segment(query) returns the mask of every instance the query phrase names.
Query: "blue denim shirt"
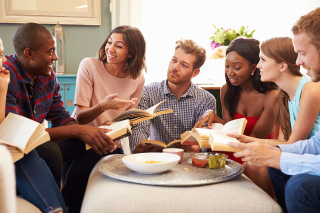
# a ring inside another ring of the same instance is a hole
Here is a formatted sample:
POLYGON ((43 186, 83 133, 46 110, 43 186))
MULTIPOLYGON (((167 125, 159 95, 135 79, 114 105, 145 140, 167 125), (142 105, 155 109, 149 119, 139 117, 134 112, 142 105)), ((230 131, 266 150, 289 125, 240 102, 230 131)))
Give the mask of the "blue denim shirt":
POLYGON ((295 143, 286 145, 282 144, 277 146, 282 150, 280 161, 280 167, 282 172, 288 175, 307 174, 316 175, 320 176, 320 130, 314 136, 309 139, 299 141, 295 143))

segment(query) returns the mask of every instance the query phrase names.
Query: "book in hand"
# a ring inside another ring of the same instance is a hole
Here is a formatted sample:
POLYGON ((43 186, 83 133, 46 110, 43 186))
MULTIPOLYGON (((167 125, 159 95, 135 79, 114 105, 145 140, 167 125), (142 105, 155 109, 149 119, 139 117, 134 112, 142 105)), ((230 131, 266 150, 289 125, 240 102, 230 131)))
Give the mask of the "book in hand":
POLYGON ((142 146, 143 148, 146 145, 152 145, 152 148, 174 148, 176 143, 179 142, 181 142, 181 140, 176 140, 169 142, 171 143, 165 144, 164 142, 153 140, 141 140, 142 146))
POLYGON ((227 133, 235 132, 241 134, 243 134, 247 121, 245 118, 238 119, 232 120, 223 125, 219 123, 212 123, 212 130, 206 127, 200 128, 194 128, 190 131, 187 131, 181 135, 181 145, 190 145, 199 144, 200 148, 210 148, 214 151, 230 151, 232 152, 241 151, 242 149, 237 148, 227 145, 227 142, 239 142, 237 139, 227 136, 227 133))
POLYGON ((123 120, 128 119, 129 119, 131 125, 134 124, 138 123, 142 121, 152 119, 160 115, 172 113, 174 111, 171 109, 165 109, 159 110, 157 111, 158 106, 167 100, 165 100, 153 106, 148 109, 144 110, 135 108, 130 109, 120 114, 111 121, 114 122, 123 120))
POLYGON ((24 154, 28 154, 30 152, 38 146, 50 140, 50 137, 47 131, 45 131, 45 127, 41 124, 28 118, 13 113, 9 113, 1 124, 0 127, 0 144, 6 145, 12 156, 14 163, 24 157, 24 154))
MULTIPOLYGON (((106 133, 104 134, 108 135, 111 139, 123 138, 126 137, 131 136, 132 132, 130 124, 130 122, 127 118, 126 120, 120 121, 112 124, 108 126, 109 125, 100 126, 97 128, 106 129, 111 129, 113 130, 106 133)), ((86 145, 86 150, 93 148, 87 144, 86 145)))

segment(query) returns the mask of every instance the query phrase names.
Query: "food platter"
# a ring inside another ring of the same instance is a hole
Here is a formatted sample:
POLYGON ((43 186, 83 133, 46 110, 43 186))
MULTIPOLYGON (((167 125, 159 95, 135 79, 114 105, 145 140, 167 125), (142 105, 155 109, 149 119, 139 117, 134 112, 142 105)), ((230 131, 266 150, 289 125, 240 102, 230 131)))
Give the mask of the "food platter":
POLYGON ((226 165, 224 168, 214 169, 209 169, 207 164, 206 168, 200 168, 193 166, 191 161, 191 157, 189 153, 185 153, 182 162, 171 169, 165 172, 157 174, 142 174, 131 170, 126 167, 122 161, 122 158, 126 155, 116 155, 111 157, 104 162, 99 166, 99 171, 103 174, 109 177, 119 180, 136 183, 150 185, 175 186, 188 186, 203 185, 217 183, 227 181, 237 177, 242 174, 243 170, 242 165, 234 161, 227 159, 226 165))

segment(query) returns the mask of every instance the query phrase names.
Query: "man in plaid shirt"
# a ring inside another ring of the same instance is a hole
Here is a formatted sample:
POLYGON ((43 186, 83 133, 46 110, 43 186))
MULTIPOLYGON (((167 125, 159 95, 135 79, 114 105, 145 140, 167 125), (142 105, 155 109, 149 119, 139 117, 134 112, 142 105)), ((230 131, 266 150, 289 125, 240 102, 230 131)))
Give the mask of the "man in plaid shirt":
MULTIPOLYGON (((44 159, 55 176, 55 173, 62 173, 62 164, 59 168, 59 162, 56 158, 60 156, 62 150, 63 161, 74 160, 72 165, 69 169, 66 183, 64 185, 62 193, 69 208, 72 202, 80 209, 83 196, 88 178, 93 167, 102 156, 112 152, 117 148, 116 144, 105 134, 104 130, 92 126, 84 125, 80 125, 66 112, 59 92, 60 86, 52 69, 53 62, 58 59, 55 52, 55 40, 52 34, 43 26, 33 23, 27 23, 19 27, 12 38, 16 54, 6 56, 7 61, 4 64, 5 68, 10 71, 10 80, 6 100, 6 115, 10 112, 24 116, 41 123, 46 119, 52 122, 52 128, 45 129, 49 134, 52 141, 58 141, 59 147, 53 142, 46 143, 37 148, 40 157, 44 159), (78 196, 72 196, 69 200, 68 193, 64 193, 65 188, 69 191, 74 191, 78 196), (89 144, 93 150, 86 150, 85 143, 89 144)), ((60 187, 61 174, 60 177, 56 178, 57 183, 60 187)))
MULTIPOLYGON (((160 151, 160 148, 153 148, 149 145, 142 147, 141 140, 146 139, 162 141, 167 144, 172 141, 180 139, 180 135, 186 131, 191 130, 196 123, 205 111, 210 109, 216 111, 216 101, 213 95, 207 91, 200 88, 194 85, 190 80, 199 74, 200 68, 204 63, 206 59, 206 53, 205 49, 201 47, 191 40, 181 40, 176 42, 175 52, 169 64, 167 75, 167 80, 160 82, 156 82, 145 86, 143 92, 138 108, 145 110, 164 100, 167 100, 158 107, 172 109, 173 113, 161 115, 156 117, 151 120, 147 120, 133 125, 132 130, 132 134, 129 139, 131 151, 137 153, 141 152, 160 151)), ((192 151, 199 152, 199 146, 183 146, 177 142, 176 146, 182 148, 186 151, 192 151)))

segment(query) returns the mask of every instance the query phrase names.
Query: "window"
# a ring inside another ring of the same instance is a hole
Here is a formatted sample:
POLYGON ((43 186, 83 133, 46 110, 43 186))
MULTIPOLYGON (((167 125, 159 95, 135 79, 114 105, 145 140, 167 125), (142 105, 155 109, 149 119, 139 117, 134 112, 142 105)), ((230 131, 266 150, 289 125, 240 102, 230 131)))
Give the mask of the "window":
MULTIPOLYGON (((292 37, 291 28, 294 22, 302 15, 310 11, 319 5, 315 0, 237 0, 222 1, 204 0, 199 1, 191 0, 163 0, 159 1, 153 0, 136 0, 127 2, 128 7, 127 18, 129 24, 140 28, 147 42, 147 64, 148 72, 145 76, 148 83, 165 79, 169 62, 173 54, 175 42, 182 38, 188 38, 192 39, 203 46, 207 51, 208 58, 212 52, 209 37, 211 37, 214 31, 213 23, 218 27, 229 28, 238 28, 241 26, 249 26, 249 30, 256 30, 253 37, 261 41, 265 39, 277 36, 287 36, 292 37)), ((214 84, 221 84, 224 80, 224 72, 223 63, 208 59, 201 69, 201 74, 194 79, 195 83, 203 81, 205 79, 212 78, 214 84)))

